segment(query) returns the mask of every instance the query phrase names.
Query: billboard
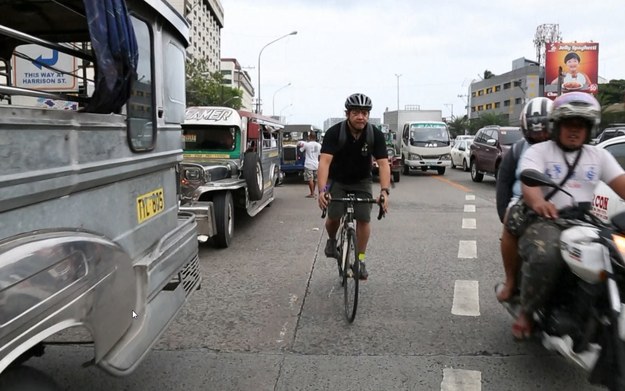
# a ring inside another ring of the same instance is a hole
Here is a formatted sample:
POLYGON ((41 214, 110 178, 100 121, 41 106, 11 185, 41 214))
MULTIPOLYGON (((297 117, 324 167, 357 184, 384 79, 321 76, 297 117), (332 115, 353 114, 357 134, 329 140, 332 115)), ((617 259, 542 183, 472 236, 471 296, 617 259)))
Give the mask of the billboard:
POLYGON ((576 42, 570 43, 557 42, 553 43, 547 43, 546 47, 545 66, 545 96, 553 99, 561 93, 576 91, 581 91, 596 94, 598 90, 598 48, 599 44, 595 42, 576 42), (561 67, 561 77, 557 76, 561 67))

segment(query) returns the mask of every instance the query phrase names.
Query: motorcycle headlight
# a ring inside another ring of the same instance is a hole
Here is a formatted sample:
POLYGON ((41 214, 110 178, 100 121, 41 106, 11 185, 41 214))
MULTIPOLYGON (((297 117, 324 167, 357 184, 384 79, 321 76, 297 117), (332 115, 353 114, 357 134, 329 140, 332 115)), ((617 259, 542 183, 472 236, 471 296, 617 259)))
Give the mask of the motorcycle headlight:
POLYGON ((442 160, 451 160, 451 155, 449 154, 443 154, 445 155, 441 155, 440 158, 442 160))

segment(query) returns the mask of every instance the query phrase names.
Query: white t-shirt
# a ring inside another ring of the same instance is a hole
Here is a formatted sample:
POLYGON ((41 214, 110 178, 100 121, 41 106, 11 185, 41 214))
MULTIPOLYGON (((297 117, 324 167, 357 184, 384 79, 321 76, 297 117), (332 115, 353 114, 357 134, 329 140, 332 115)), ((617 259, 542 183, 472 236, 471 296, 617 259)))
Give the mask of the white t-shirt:
MULTIPOLYGON (((573 173, 562 188, 572 194, 577 202, 592 202, 594 189, 600 180, 607 184, 625 172, 613 156, 607 150, 591 145, 584 145, 581 156, 573 173)), ((523 155, 520 162, 521 170, 534 169, 546 174, 559 185, 568 173, 568 167, 564 160, 565 155, 569 165, 573 164, 577 155, 578 151, 564 153, 552 140, 532 145, 523 155)), ((558 192, 549 200, 559 209, 572 204, 571 197, 562 192, 558 192)), ((548 194, 552 188, 543 188, 543 193, 548 194)))
POLYGON ((321 147, 321 144, 315 141, 305 142, 303 141, 299 143, 301 153, 302 152, 305 152, 305 159, 304 168, 311 170, 318 170, 319 159, 321 147))

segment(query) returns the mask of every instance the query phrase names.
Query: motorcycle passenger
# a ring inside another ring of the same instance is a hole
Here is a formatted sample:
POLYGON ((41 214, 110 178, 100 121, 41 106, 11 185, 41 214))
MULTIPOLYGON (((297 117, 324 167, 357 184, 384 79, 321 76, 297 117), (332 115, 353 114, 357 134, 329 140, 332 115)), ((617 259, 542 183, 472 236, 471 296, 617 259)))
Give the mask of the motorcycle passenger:
POLYGON ((514 298, 517 292, 517 277, 521 263, 518 254, 518 236, 512 233, 507 227, 509 207, 516 203, 521 198, 521 189, 519 160, 531 145, 548 140, 551 134, 549 117, 552 107, 552 100, 542 97, 537 97, 529 101, 524 107, 519 118, 524 138, 515 143, 505 156, 500 166, 497 177, 496 188, 497 211, 504 226, 502 233, 500 247, 505 274, 505 283, 495 286, 497 301, 504 302, 514 298))
MULTIPOLYGON (((529 169, 537 170, 547 175, 571 194, 576 202, 592 202, 593 191, 600 179, 611 187, 621 198, 625 198, 625 172, 608 151, 589 144, 593 130, 600 122, 600 104, 591 94, 580 92, 569 92, 554 99, 551 117, 553 128, 552 140, 531 146, 520 161, 521 171, 529 169)), ((523 262, 521 288, 521 311, 513 325, 513 336, 520 339, 529 337, 533 326, 532 314, 537 310, 544 308, 554 293, 554 288, 564 267, 559 246, 561 229, 552 221, 558 217, 558 209, 572 205, 571 197, 562 192, 557 192, 547 201, 545 196, 552 189, 522 185, 522 192, 525 202, 539 216, 524 231, 519 240, 519 252, 523 262)))
MULTIPOLYGON (((382 132, 368 123, 372 103, 370 98, 363 94, 357 93, 349 96, 345 102, 346 120, 329 128, 325 134, 322 145, 318 169, 319 205, 321 209, 329 209, 325 225, 328 237, 324 252, 327 257, 339 258, 336 237, 344 210, 343 204, 328 202, 331 197, 342 198, 349 192, 355 192, 358 197, 372 198, 371 155, 375 158, 379 168, 380 195, 384 194, 383 210, 387 212, 390 183, 390 169, 384 136, 382 132), (367 140, 367 131, 373 131, 373 145, 369 147, 367 140), (340 132, 344 132, 344 144, 340 145, 340 132)), ((357 254, 361 262, 360 279, 368 279, 368 274, 364 262, 370 231, 370 217, 372 204, 356 204, 354 210, 356 223, 357 254)))

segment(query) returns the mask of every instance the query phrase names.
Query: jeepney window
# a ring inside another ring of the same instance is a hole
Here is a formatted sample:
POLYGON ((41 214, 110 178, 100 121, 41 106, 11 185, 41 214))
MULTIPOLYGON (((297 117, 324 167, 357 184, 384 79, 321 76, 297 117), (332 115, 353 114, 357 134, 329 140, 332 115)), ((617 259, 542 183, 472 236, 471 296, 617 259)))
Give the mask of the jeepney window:
POLYGON ((272 128, 273 127, 263 125, 262 127, 263 149, 277 148, 276 129, 272 128))
POLYGON ((164 65, 165 83, 165 93, 166 97, 165 104, 165 122, 178 124, 184 122, 185 116, 185 107, 186 103, 185 92, 185 51, 171 40, 166 49, 164 65))
POLYGON ((183 125, 183 132, 184 150, 206 150, 231 151, 236 150, 236 127, 220 126, 192 125, 183 125))
POLYGON ((146 23, 131 15, 131 18, 137 41, 139 54, 137 68, 137 78, 132 81, 131 94, 127 104, 128 137, 130 146, 133 151, 147 151, 154 148, 156 133, 155 104, 152 65, 152 37, 151 32, 146 23))

